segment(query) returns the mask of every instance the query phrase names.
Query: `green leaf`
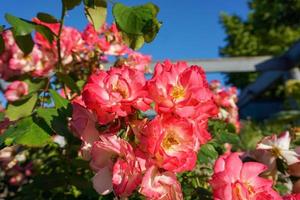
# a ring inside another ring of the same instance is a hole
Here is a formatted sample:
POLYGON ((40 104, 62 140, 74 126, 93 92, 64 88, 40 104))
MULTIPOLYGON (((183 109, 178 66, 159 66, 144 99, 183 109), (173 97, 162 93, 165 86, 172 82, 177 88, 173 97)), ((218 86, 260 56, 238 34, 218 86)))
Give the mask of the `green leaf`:
POLYGON ((5 45, 2 35, 0 35, 0 54, 2 54, 5 49, 5 45))
MULTIPOLYGON (((25 55, 26 55, 30 54, 34 46, 34 42, 32 38, 31 34, 25 35, 19 35, 19 36, 14 34, 14 39, 15 37, 16 43, 18 46, 22 51, 25 55)), ((14 33, 14 29, 13 32, 14 33)))
POLYGON ((116 3, 113 7, 113 14, 115 18, 116 23, 122 34, 124 42, 131 48, 135 50, 139 49, 143 46, 144 42, 148 43, 154 40, 162 24, 156 19, 159 9, 155 4, 149 3, 143 5, 131 7, 128 7, 120 3, 116 3))
POLYGON ((221 120, 210 120, 209 123, 209 132, 211 132, 214 140, 218 144, 223 145, 224 143, 228 143, 233 144, 233 148, 241 146, 240 145, 240 139, 238 134, 236 133, 232 124, 225 122, 221 120))
POLYGON ((122 38, 125 43, 131 48, 135 50, 137 50, 143 46, 144 42, 144 37, 141 35, 128 34, 124 32, 122 32, 122 38))
POLYGON ((45 145, 51 141, 51 137, 39 126, 33 121, 32 117, 28 117, 23 119, 19 121, 14 125, 10 127, 1 135, 0 136, 0 146, 4 143, 8 143, 19 144, 28 146, 33 147, 40 147, 45 145))
POLYGON ((69 104, 69 101, 68 100, 64 98, 60 95, 54 90, 50 89, 49 91, 53 99, 55 104, 55 108, 59 109, 60 108, 67 108, 69 104))
POLYGON ((25 36, 30 34, 34 29, 35 28, 33 23, 31 23, 25 20, 14 16, 9 14, 5 14, 5 17, 7 21, 13 28, 14 32, 16 36, 25 36))
POLYGON ((58 80, 66 84, 72 91, 77 93, 80 94, 80 90, 74 81, 69 75, 58 72, 56 74, 58 79, 60 79, 58 80))
POLYGON ((257 143, 261 140, 263 136, 262 135, 259 131, 255 130, 251 130, 251 129, 245 126, 241 132, 240 133, 241 146, 243 150, 252 150, 256 149, 256 147, 257 143))
POLYGON ((71 10, 75 7, 79 5, 81 2, 81 0, 62 0, 62 2, 67 10, 71 10))
POLYGON ((207 144, 202 145, 198 154, 198 161, 201 163, 212 163, 216 160, 218 156, 218 152, 217 152, 212 144, 207 143, 207 144))
POLYGON ((239 144, 240 140, 238 135, 234 133, 233 133, 223 132, 225 133, 221 133, 219 138, 218 138, 220 143, 226 143, 235 144, 239 144))
POLYGON ((47 13, 40 12, 37 14, 37 18, 42 21, 48 23, 59 23, 59 21, 53 16, 47 13))
POLYGON ((104 23, 105 23, 107 14, 107 4, 106 0, 94 0, 93 3, 89 3, 85 5, 85 14, 90 23, 92 23, 95 29, 98 30, 99 30, 104 23))
POLYGON ((0 33, 2 33, 5 27, 3 25, 1 26, 0 27, 0 33))
POLYGON ((28 84, 28 89, 29 89, 28 93, 30 93, 28 94, 36 92, 41 89, 46 87, 47 79, 36 78, 32 79, 31 77, 27 77, 24 81, 25 82, 28 84))
POLYGON ((85 81, 83 80, 78 80, 76 83, 77 87, 81 90, 82 90, 85 84, 85 81))
POLYGON ((117 24, 120 28, 123 31, 130 34, 138 34, 142 35, 143 34, 143 30, 148 22, 152 20, 155 16, 156 18, 157 10, 157 6, 151 3, 148 3, 140 6, 128 7, 120 3, 116 3, 113 7, 113 14, 115 18, 117 24))
POLYGON ((28 116, 33 113, 32 112, 37 100, 37 94, 33 94, 33 95, 28 97, 28 98, 13 102, 13 103, 8 104, 8 106, 6 112, 6 116, 12 121, 16 120, 20 118, 28 116))
POLYGON ((6 113, 2 112, 0 114, 0 122, 2 122, 5 118, 5 114, 6 113))
POLYGON ((54 33, 47 27, 42 25, 38 25, 38 24, 35 26, 35 30, 38 32, 45 38, 50 42, 48 43, 52 43, 54 38, 54 33))
POLYGON ((68 123, 67 116, 64 112, 64 111, 59 109, 53 108, 38 108, 37 111, 37 115, 44 120, 49 127, 56 133, 62 135, 71 136, 71 134, 68 128, 68 123))
POLYGON ((153 21, 148 22, 143 30, 144 34, 145 32, 144 36, 145 42, 149 43, 153 41, 155 38, 158 32, 159 31, 162 24, 162 23, 157 20, 158 19, 153 19, 153 21))

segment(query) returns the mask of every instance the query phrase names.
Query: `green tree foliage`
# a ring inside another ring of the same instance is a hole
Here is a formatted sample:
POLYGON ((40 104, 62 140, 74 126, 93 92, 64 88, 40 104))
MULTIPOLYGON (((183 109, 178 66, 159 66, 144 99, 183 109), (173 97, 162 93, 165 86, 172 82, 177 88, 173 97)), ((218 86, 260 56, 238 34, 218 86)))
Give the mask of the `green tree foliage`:
MULTIPOLYGON (((285 51, 296 41, 300 38, 300 0, 275 0, 271 2, 267 0, 250 0, 248 3, 250 11, 247 18, 244 20, 240 17, 236 15, 230 15, 223 13, 220 18, 226 34, 226 45, 220 49, 220 54, 223 56, 251 56, 274 55, 278 55, 285 51)), ((248 83, 253 82, 257 76, 257 73, 232 73, 227 76, 227 82, 242 88, 248 85, 248 83)))

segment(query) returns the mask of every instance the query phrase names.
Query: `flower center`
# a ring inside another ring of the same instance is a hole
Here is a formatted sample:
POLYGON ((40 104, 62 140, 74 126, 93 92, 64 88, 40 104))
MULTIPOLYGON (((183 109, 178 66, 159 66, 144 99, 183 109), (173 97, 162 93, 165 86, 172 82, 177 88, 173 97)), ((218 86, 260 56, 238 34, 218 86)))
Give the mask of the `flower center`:
POLYGON ((250 184, 246 183, 243 183, 237 182, 233 184, 233 188, 232 192, 233 198, 235 200, 248 200, 248 197, 251 197, 255 192, 253 188, 250 184))
POLYGON ((273 146, 272 150, 272 154, 276 157, 280 157, 281 156, 281 152, 280 149, 275 146, 273 146))
POLYGON ((177 100, 181 98, 185 97, 185 89, 180 85, 176 85, 172 88, 171 95, 175 100, 177 100))
POLYGON ((129 94, 128 89, 125 84, 121 83, 121 81, 118 81, 117 84, 113 85, 112 91, 113 89, 113 91, 118 93, 125 99, 129 97, 129 94))
POLYGON ((175 131, 168 131, 162 142, 162 145, 164 149, 169 149, 174 145, 180 144, 179 143, 179 141, 178 141, 174 132, 175 131))

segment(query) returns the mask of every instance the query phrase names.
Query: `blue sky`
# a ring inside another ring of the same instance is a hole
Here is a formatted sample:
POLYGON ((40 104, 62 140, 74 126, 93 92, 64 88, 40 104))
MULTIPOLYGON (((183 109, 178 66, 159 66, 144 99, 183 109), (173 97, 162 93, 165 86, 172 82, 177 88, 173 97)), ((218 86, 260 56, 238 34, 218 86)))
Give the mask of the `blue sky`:
MULTIPOLYGON (((152 55, 154 60, 171 59, 176 59, 211 58, 219 57, 218 51, 221 46, 224 46, 224 41, 225 35, 221 25, 219 23, 219 16, 221 12, 240 15, 238 16, 246 17, 248 12, 247 4, 247 0, 188 0, 184 1, 176 0, 149 0, 160 7, 160 12, 158 16, 159 20, 164 23, 156 39, 151 43, 144 46, 141 50, 143 53, 152 55)), ((4 14, 9 13, 19 17, 30 19, 35 16, 37 12, 47 12, 57 17, 60 15, 60 0, 2 0, 0 10, 1 15, 0 24, 7 24, 4 19, 4 14)), ((80 6, 69 12, 66 20, 66 24, 77 28, 81 30, 85 27, 87 21, 84 15, 83 8, 84 7, 80 6)), ((128 5, 136 5, 148 2, 144 0, 113 0, 128 5)), ((223 76, 219 74, 209 74, 208 79, 223 79, 223 76)), ((109 10, 109 15, 108 20, 112 22, 111 10, 109 10)))

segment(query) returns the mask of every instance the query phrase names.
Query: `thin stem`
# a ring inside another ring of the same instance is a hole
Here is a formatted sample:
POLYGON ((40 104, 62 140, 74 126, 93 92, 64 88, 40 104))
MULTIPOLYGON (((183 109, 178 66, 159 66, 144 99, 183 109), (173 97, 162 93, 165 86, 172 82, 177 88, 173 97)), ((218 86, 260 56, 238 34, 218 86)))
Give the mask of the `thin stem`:
MULTIPOLYGON (((62 3, 62 7, 61 14, 59 30, 57 37, 57 43, 58 59, 58 71, 62 71, 62 66, 63 66, 62 62, 61 51, 61 41, 60 39, 63 28, 65 16, 66 14, 66 9, 64 3, 62 3)), ((69 97, 67 93, 66 85, 63 83, 62 83, 66 98, 69 100, 69 97)))
POLYGON ((60 22, 59 31, 57 37, 57 42, 58 58, 58 66, 59 70, 61 69, 62 65, 61 49, 60 39, 64 23, 64 19, 66 14, 66 10, 64 4, 65 3, 62 3, 62 7, 61 14, 60 22))

